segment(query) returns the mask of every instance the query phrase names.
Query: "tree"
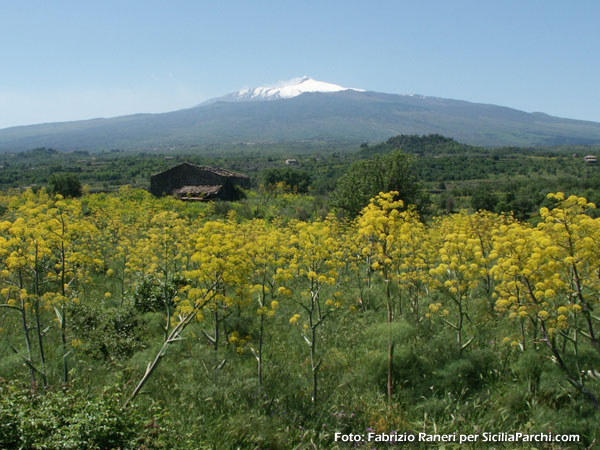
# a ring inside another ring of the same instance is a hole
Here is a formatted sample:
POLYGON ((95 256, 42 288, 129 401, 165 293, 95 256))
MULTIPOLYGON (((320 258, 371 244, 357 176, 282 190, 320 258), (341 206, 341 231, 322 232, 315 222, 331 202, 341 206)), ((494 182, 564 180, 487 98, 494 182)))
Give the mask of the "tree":
POLYGON ((261 175, 262 181, 267 188, 277 185, 278 182, 283 182, 293 190, 302 193, 307 193, 311 183, 311 178, 309 173, 303 170, 300 170, 288 168, 273 168, 262 171, 261 175))
POLYGON ((78 178, 73 174, 65 173, 67 174, 53 174, 49 181, 51 190, 53 194, 59 194, 65 197, 80 197, 82 194, 82 187, 80 182, 78 178))
POLYGON ((493 212, 498 202, 498 199, 494 193, 490 189, 490 187, 486 187, 481 185, 473 192, 471 199, 471 207, 476 211, 484 210, 493 212))
POLYGON ((421 214, 427 205, 427 199, 413 173, 411 161, 405 154, 396 150, 389 154, 353 163, 346 172, 338 181, 336 189, 333 194, 334 205, 344 211, 350 216, 357 216, 363 208, 369 204, 370 199, 375 197, 381 192, 397 191, 399 199, 403 200, 404 205, 414 205, 421 214))

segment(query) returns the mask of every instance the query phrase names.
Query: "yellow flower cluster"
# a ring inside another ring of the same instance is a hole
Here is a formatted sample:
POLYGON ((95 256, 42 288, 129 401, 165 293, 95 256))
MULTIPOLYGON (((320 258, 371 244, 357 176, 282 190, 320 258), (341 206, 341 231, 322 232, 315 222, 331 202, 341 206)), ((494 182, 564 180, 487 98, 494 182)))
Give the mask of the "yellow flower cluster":
POLYGON ((292 324, 296 324, 300 318, 301 316, 299 314, 295 314, 289 319, 289 323, 292 324))

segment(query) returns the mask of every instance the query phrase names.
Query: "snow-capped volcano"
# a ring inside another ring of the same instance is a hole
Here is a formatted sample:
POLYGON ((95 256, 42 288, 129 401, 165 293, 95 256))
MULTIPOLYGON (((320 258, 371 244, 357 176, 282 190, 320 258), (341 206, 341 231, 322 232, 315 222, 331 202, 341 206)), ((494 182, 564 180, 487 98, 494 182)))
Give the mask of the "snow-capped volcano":
POLYGON ((7 128, 0 131, 0 154, 43 147, 59 148, 63 150, 106 150, 118 148, 144 151, 148 148, 207 148, 214 152, 248 144, 301 142, 317 149, 323 149, 322 143, 355 143, 383 141, 394 135, 442 134, 468 144, 485 146, 600 145, 600 123, 573 120, 528 113, 505 107, 417 95, 402 95, 352 89, 303 77, 275 85, 246 89, 207 101, 195 107, 158 114, 139 114, 113 118, 7 128))
POLYGON ((211 103, 215 101, 231 101, 274 100, 292 98, 307 92, 335 92, 349 90, 365 92, 362 89, 348 88, 334 84, 316 80, 307 76, 296 78, 270 86, 265 86, 253 88, 246 88, 230 94, 206 102, 211 103))

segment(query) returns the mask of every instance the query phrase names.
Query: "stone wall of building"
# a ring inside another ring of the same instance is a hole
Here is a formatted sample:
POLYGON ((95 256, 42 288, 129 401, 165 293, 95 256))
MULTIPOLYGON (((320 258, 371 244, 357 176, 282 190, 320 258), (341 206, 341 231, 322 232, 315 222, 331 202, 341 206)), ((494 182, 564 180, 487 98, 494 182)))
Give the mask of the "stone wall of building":
POLYGON ((173 190, 181 188, 185 186, 208 186, 230 184, 234 184, 244 188, 250 188, 250 182, 249 177, 222 169, 200 166, 195 166, 186 162, 151 177, 150 192, 156 196, 167 195, 171 195, 173 190))

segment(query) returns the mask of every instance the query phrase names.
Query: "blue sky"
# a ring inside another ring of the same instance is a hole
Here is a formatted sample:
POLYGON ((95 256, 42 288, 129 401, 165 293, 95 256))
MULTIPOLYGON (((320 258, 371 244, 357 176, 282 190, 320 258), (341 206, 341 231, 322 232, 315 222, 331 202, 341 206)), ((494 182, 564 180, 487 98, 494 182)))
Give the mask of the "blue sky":
POLYGON ((547 0, 510 1, 467 0, 361 1, 165 1, 5 1, 0 2, 0 128, 34 123, 104 117, 141 112, 161 112, 194 106, 202 101, 243 88, 264 85, 304 75, 345 86, 399 94, 412 93, 503 105, 527 111, 542 111, 556 116, 600 121, 600 26, 600 2, 595 0, 570 2, 547 0))

